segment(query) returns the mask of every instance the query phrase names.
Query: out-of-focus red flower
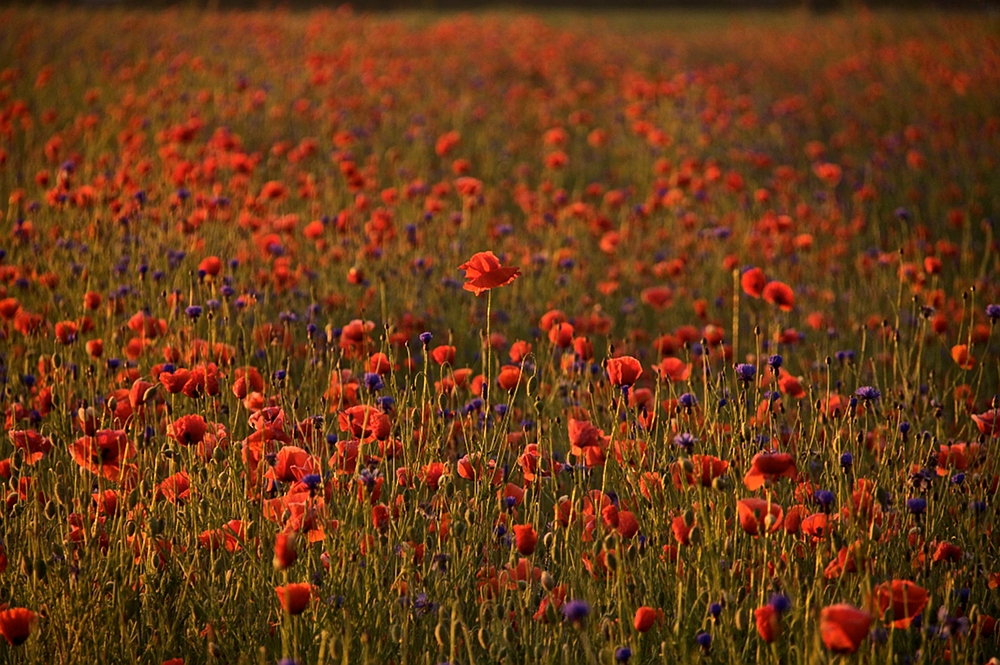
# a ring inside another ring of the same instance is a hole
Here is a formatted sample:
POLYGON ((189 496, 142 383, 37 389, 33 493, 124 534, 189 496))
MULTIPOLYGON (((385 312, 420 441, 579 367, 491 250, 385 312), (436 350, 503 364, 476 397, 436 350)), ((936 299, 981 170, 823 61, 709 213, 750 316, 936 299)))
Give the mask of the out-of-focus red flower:
POLYGON ((820 616, 820 636, 826 648, 835 653, 853 653, 858 650, 862 642, 867 636, 873 618, 867 613, 849 604, 844 603, 832 605, 822 609, 820 616))

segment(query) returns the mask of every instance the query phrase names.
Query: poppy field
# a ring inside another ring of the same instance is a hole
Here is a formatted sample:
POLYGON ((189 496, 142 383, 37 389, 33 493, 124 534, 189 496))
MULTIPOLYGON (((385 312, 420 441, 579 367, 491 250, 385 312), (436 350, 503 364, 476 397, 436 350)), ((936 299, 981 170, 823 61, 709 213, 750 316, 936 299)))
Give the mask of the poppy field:
POLYGON ((1000 330, 1000 175, 1000 19, 978 14, 561 15, 368 15, 351 11, 161 12, 0 9, 0 385, 4 429, 0 444, 0 663, 850 663, 997 663, 1000 656, 1000 330))

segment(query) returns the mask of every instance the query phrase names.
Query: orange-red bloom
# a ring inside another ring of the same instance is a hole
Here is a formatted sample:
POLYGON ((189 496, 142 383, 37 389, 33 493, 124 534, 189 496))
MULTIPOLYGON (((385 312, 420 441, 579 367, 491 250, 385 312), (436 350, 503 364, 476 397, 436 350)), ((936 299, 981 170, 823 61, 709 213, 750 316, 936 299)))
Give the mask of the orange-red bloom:
POLYGON ((520 269, 516 267, 502 267, 498 258, 490 251, 476 253, 466 262, 459 266, 458 269, 465 271, 466 284, 462 285, 464 289, 472 292, 477 296, 488 290, 508 285, 520 274, 520 269))
POLYGON ((635 630, 641 633, 645 633, 651 629, 656 621, 658 616, 657 610, 651 607, 645 606, 641 606, 636 611, 633 622, 635 630))
POLYGON ((192 445, 200 443, 204 438, 207 431, 207 424, 205 420, 202 416, 195 414, 190 414, 180 417, 168 425, 166 433, 168 437, 183 445, 192 445))
POLYGON ((0 611, 0 632, 10 645, 14 646, 18 646, 24 643, 30 635, 31 628, 37 616, 34 612, 24 608, 13 608, 0 611))
POLYGON ((892 609, 892 620, 890 624, 893 628, 906 628, 912 623, 913 619, 921 613, 928 603, 929 597, 927 590, 907 580, 894 580, 876 586, 872 605, 878 609, 880 616, 884 616, 888 610, 892 609))
POLYGON ((760 498, 749 498, 737 501, 737 512, 740 525, 745 532, 751 535, 758 535, 762 526, 767 527, 768 532, 772 533, 782 526, 783 514, 783 507, 777 504, 760 498))
POLYGON ((759 635, 765 642, 770 643, 775 641, 781 635, 781 629, 780 614, 772 604, 767 604, 755 610, 754 614, 756 627, 759 635))
POLYGON ((273 565, 276 570, 284 570, 291 566, 297 559, 298 554, 295 545, 296 533, 283 532, 277 536, 274 549, 273 565))
POLYGON ((794 303, 794 294, 790 286, 784 283, 777 281, 772 281, 765 286, 762 292, 762 296, 765 301, 769 303, 777 306, 783 311, 789 312, 793 309, 794 303))
POLYGON ((515 545, 519 553, 524 556, 529 556, 534 552, 538 539, 535 529, 530 525, 515 525, 513 529, 515 541, 515 545))
POLYGON ((1000 409, 995 408, 982 414, 974 414, 971 416, 977 427, 981 433, 987 436, 994 436, 1000 433, 1000 409))
POLYGON ((607 370, 609 379, 614 386, 633 386, 642 373, 642 368, 640 363, 636 358, 629 356, 623 356, 618 358, 612 358, 607 361, 607 370))
POLYGON ((341 429, 349 432, 355 437, 366 440, 376 439, 385 440, 391 432, 391 423, 388 417, 377 409, 366 405, 357 405, 349 408, 339 414, 338 419, 341 429))
POLYGON ((828 606, 821 611, 820 620, 820 632, 821 638, 826 648, 835 653, 853 653, 858 649, 867 635, 873 618, 867 613, 847 603, 828 606))
POLYGON ((743 273, 741 277, 741 287, 746 294, 754 298, 760 298, 767 283, 767 279, 764 273, 760 268, 754 267, 743 273))
POLYGON ((951 352, 951 356, 955 363, 962 369, 967 371, 973 369, 976 364, 976 360, 970 353, 968 345, 960 344, 952 347, 951 352))
POLYGON ((750 469, 744 478, 744 485, 751 490, 755 490, 761 487, 768 481, 772 481, 780 477, 797 478, 797 470, 793 456, 787 453, 758 453, 752 460, 750 469))
POLYGON ((294 583, 283 586, 276 587, 276 592, 282 607, 285 611, 292 615, 297 615, 302 613, 308 606, 311 596, 311 586, 307 583, 294 583))

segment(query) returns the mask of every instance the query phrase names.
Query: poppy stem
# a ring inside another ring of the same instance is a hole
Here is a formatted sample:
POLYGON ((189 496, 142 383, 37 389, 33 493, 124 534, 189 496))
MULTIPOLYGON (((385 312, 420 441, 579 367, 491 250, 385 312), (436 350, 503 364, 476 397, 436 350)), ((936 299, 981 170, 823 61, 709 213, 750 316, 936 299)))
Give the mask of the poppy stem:
POLYGON ((487 419, 490 413, 490 409, 489 398, 492 386, 490 381, 491 375, 492 354, 491 333, 490 327, 491 323, 492 288, 487 294, 486 329, 485 346, 485 361, 483 374, 484 378, 482 400, 483 398, 485 416, 484 421, 484 442, 486 434, 487 419))
POLYGON ((733 358, 738 360, 739 356, 739 306, 741 286, 740 285, 740 273, 738 268, 734 268, 732 272, 733 282, 733 312, 732 335, 732 342, 733 358))

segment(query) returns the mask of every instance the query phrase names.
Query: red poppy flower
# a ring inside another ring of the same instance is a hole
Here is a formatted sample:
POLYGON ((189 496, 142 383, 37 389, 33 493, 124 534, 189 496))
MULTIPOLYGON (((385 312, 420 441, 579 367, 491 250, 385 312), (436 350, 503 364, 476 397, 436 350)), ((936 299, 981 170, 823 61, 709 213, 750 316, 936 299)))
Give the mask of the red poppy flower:
POLYGON ((172 372, 161 372, 158 376, 158 381, 164 386, 168 393, 172 394, 176 394, 182 391, 190 378, 191 374, 189 370, 183 368, 179 368, 172 372))
POLYGON ((500 388, 508 392, 515 389, 521 381, 521 371, 520 367, 513 365, 504 365, 501 369, 497 379, 497 383, 500 388))
POLYGON ((860 646, 862 642, 867 636, 873 618, 867 613, 847 603, 833 605, 822 609, 820 617, 820 632, 821 638, 826 648, 835 653, 854 653, 860 646))
POLYGON ((77 339, 78 329, 77 324, 71 321, 62 321, 55 324, 55 334, 58 341, 62 344, 67 345, 72 343, 77 339))
POLYGON ((692 366, 677 358, 668 356, 662 359, 656 368, 661 378, 674 382, 679 382, 688 380, 691 374, 692 366))
POLYGON ((715 456, 701 455, 691 455, 690 462, 693 467, 689 472, 682 461, 675 462, 672 469, 672 478, 674 486, 679 489, 685 486, 692 486, 699 483, 704 487, 711 487, 714 479, 723 475, 727 472, 730 463, 715 456))
POLYGON ((299 480, 306 475, 319 473, 319 463, 305 450, 296 446, 285 446, 277 451, 274 463, 264 477, 282 482, 293 482, 299 480))
POLYGON ((891 580, 893 581, 880 584, 875 588, 872 603, 874 607, 878 609, 880 615, 885 615, 888 610, 892 610, 892 621, 890 625, 894 628, 906 628, 912 623, 913 619, 921 613, 929 602, 929 595, 927 590, 907 580, 891 580))
POLYGON ((764 288, 762 292, 762 296, 765 301, 769 303, 777 306, 783 311, 789 312, 793 309, 794 303, 794 294, 790 286, 779 281, 770 281, 764 288))
POLYGON ((34 430, 12 430, 7 434, 15 448, 24 450, 26 454, 26 460, 28 464, 34 464, 47 454, 51 449, 53 445, 50 439, 43 436, 34 430))
POLYGON ((467 262, 460 265, 457 269, 465 271, 466 284, 462 285, 464 289, 472 292, 477 296, 488 290, 509 285, 520 273, 520 269, 516 267, 502 267, 498 258, 490 251, 476 253, 467 262))
POLYGON ((574 326, 566 322, 562 322, 554 325, 548 332, 548 337, 551 343, 561 349, 566 349, 572 345, 574 337, 574 326))
POLYGON ((968 345, 960 344, 952 347, 951 352, 951 356, 955 363, 962 369, 967 371, 973 369, 976 364, 976 360, 970 353, 968 345))
POLYGON ((490 460, 485 466, 482 462, 480 453, 470 453, 459 459, 456 464, 458 475, 464 479, 473 481, 481 477, 488 472, 492 472, 491 483, 497 485, 502 477, 502 469, 496 467, 495 460, 490 460))
POLYGON ((751 535, 758 535, 762 526, 767 526, 768 532, 772 533, 782 526, 783 510, 781 506, 773 502, 758 498, 749 498, 737 501, 737 512, 740 525, 745 532, 751 535))
POLYGON ((801 531, 805 534, 815 539, 820 539, 827 535, 829 523, 826 513, 815 513, 802 519, 801 524, 801 531))
POLYGON ((656 609, 646 606, 641 606, 636 611, 634 616, 633 625, 636 631, 640 633, 644 633, 650 630, 655 623, 658 617, 658 613, 656 609))
POLYGON ((92 436, 83 436, 70 446, 70 453, 73 458, 80 466, 114 481, 118 481, 123 476, 123 465, 137 453, 123 430, 99 430, 92 436))
POLYGON ((274 550, 273 565, 276 570, 284 570, 291 566, 297 559, 297 553, 295 545, 296 536, 294 533, 284 532, 278 534, 275 543, 274 550))
POLYGON ((205 420, 202 416, 195 414, 189 414, 178 418, 167 426, 166 434, 170 438, 183 445, 192 445, 200 443, 204 438, 207 431, 207 424, 205 420))
POLYGON ((765 642, 769 643, 773 642, 781 635, 781 629, 780 614, 770 603, 755 610, 754 614, 756 627, 759 635, 765 642))
POLYGON ((1000 409, 995 408, 982 414, 972 414, 972 418, 981 434, 988 436, 995 436, 1000 434, 1000 409))
POLYGON ((431 358, 439 365, 450 364, 454 364, 456 352, 455 346, 441 345, 434 348, 431 352, 431 358))
POLYGON ((5 298, 0 300, 0 318, 7 320, 13 320, 17 314, 21 309, 21 303, 15 298, 5 298))
POLYGON ((765 482, 772 481, 780 477, 797 478, 797 470, 793 455, 786 453, 759 453, 752 459, 750 471, 744 476, 744 485, 751 490, 755 490, 763 486, 765 482))
POLYGON ((308 606, 311 596, 311 586, 307 583, 294 583, 276 587, 276 592, 282 607, 285 611, 292 615, 297 615, 302 613, 308 606))
POLYGON ((959 547, 947 541, 944 541, 938 544, 932 556, 933 563, 957 562, 961 560, 963 555, 963 550, 959 547))
POLYGON ((37 616, 34 612, 24 608, 13 608, 0 611, 0 632, 11 646, 18 646, 22 644, 26 641, 30 634, 32 626, 37 616))
POLYGON ((384 440, 388 437, 391 431, 391 423, 388 417, 376 408, 365 405, 359 405, 348 408, 337 416, 341 430, 348 431, 355 437, 365 440, 379 439, 384 440))
POLYGON ((616 386, 633 386, 642 373, 642 368, 640 363, 636 358, 629 356, 623 356, 616 358, 612 358, 607 361, 607 373, 612 384, 616 386))
POLYGON ((671 523, 671 529, 675 539, 680 545, 685 546, 690 545, 690 533, 694 526, 694 523, 688 524, 683 515, 679 515, 674 517, 671 523))
POLYGON ((637 519, 631 511, 626 510, 618 511, 618 523, 616 529, 620 537, 626 541, 632 538, 639 532, 639 524, 637 519))
POLYGON ((441 462, 432 462, 423 466, 420 473, 420 477, 424 484, 428 486, 433 491, 437 491, 442 477, 447 475, 448 471, 447 465, 441 462))
POLYGON ((530 525, 515 525, 513 528, 516 548, 521 555, 528 556, 534 552, 538 539, 537 531, 530 525))
POLYGON ((767 283, 767 279, 764 273, 760 268, 754 267, 743 273, 741 277, 741 287, 746 294, 754 298, 760 298, 767 283))
POLYGON ((512 363, 520 363, 532 352, 532 344, 522 340, 518 340, 513 343, 509 351, 509 357, 512 363))
POLYGON ((156 486, 156 497, 162 499, 174 504, 180 504, 186 502, 190 497, 190 481, 186 472, 181 471, 165 479, 156 486))
POLYGON ((779 374, 778 384, 781 392, 790 397, 798 399, 806 396, 806 392, 798 379, 790 374, 786 370, 782 369, 779 374))
POLYGON ((375 374, 384 375, 388 373, 392 368, 392 364, 388 357, 383 352, 378 352, 371 356, 368 361, 368 371, 375 374))
POLYGON ((221 272, 222 266, 221 260, 216 256, 208 256, 199 263, 198 271, 209 276, 216 276, 221 272))
POLYGON ((252 392, 261 392, 264 388, 264 381, 258 369, 254 367, 249 367, 245 368, 240 368, 235 371, 235 379, 232 388, 233 394, 239 399, 244 399, 252 392))
POLYGON ((671 304, 673 300, 673 292, 669 287, 663 286, 645 288, 640 294, 641 301, 653 307, 656 310, 660 310, 671 304))

